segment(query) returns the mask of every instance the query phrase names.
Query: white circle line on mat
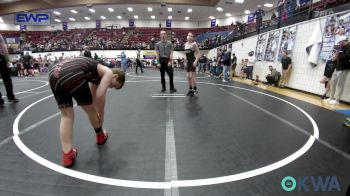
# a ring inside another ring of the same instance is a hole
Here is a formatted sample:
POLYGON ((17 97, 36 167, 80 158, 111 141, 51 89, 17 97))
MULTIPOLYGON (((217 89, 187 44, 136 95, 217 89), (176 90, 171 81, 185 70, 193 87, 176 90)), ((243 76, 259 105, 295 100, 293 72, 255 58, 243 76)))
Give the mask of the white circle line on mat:
MULTIPOLYGON (((31 107, 53 96, 53 95, 48 96, 37 101, 28 106, 17 115, 13 125, 13 139, 18 148, 31 159, 44 166, 52 170, 65 175, 79 179, 96 183, 108 185, 133 188, 154 189, 170 189, 176 187, 190 187, 212 185, 237 181, 253 177, 267 173, 280 168, 292 162, 300 157, 310 149, 315 141, 315 140, 319 138, 319 130, 317 125, 313 118, 309 114, 299 107, 292 103, 278 97, 261 92, 250 89, 226 85, 204 82, 198 82, 198 83, 239 89, 265 95, 281 101, 290 105, 302 112, 310 121, 313 127, 313 135, 311 135, 306 143, 297 151, 285 158, 269 165, 260 168, 236 174, 218 177, 202 179, 184 180, 178 180, 167 182, 161 182, 139 181, 117 179, 104 177, 85 173, 65 168, 57 164, 43 158, 35 153, 26 146, 24 145, 19 136, 19 127, 18 129, 19 122, 22 117, 31 107)), ((132 81, 132 83, 137 82, 155 82, 160 80, 154 80, 150 81, 132 81)), ((179 81, 183 83, 187 81, 179 81)))

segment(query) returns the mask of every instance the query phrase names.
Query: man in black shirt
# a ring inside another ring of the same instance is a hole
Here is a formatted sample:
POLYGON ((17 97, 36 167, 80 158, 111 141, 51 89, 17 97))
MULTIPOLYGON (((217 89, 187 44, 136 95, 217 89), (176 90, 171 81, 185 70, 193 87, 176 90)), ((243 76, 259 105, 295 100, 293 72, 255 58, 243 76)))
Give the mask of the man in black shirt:
POLYGON ((265 14, 265 12, 261 9, 261 5, 259 5, 257 10, 255 11, 254 16, 256 19, 256 28, 258 33, 260 32, 261 24, 262 26, 263 17, 265 14))
POLYGON ((283 56, 281 60, 282 68, 282 75, 280 83, 280 87, 282 87, 283 88, 288 80, 291 73, 292 65, 291 59, 288 55, 287 51, 286 51, 282 52, 282 54, 283 56))
POLYGON ((143 69, 141 61, 141 50, 139 49, 137 50, 136 65, 136 70, 135 71, 137 75, 138 73, 138 67, 140 67, 141 71, 142 74, 144 72, 143 69))
POLYGON ((231 81, 235 75, 235 69, 237 65, 237 58, 234 52, 232 55, 231 70, 230 77, 231 81))
POLYGON ((203 53, 202 55, 199 59, 199 68, 198 73, 200 73, 202 71, 204 74, 206 71, 207 58, 203 53))
POLYGON ((25 70, 25 75, 27 76, 29 75, 34 76, 33 65, 32 66, 33 62, 33 58, 27 51, 26 53, 22 58, 23 65, 25 70))
POLYGON ((229 48, 225 53, 223 57, 223 67, 224 65, 223 72, 223 82, 228 82, 228 79, 229 73, 228 73, 231 66, 231 49, 229 48))
MULTIPOLYGON (((1 34, 0 35, 0 73, 6 89, 8 101, 11 102, 18 102, 18 99, 16 99, 14 94, 13 91, 13 87, 12 82, 7 64, 9 59, 9 56, 6 44, 1 34)), ((2 106, 4 105, 4 101, 2 98, 1 91, 0 94, 0 106, 2 106)))

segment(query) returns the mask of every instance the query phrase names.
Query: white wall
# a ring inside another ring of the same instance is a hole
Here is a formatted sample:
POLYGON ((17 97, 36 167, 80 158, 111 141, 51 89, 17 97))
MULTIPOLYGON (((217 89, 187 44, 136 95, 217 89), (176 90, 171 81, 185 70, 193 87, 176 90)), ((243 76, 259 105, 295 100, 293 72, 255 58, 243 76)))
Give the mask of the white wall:
MULTIPOLYGON (((295 43, 293 51, 292 62, 292 67, 293 65, 291 76, 289 82, 285 85, 288 87, 320 95, 324 94, 324 84, 319 83, 323 74, 325 67, 325 61, 319 60, 317 67, 312 67, 307 60, 308 56, 306 52, 305 47, 310 37, 310 34, 318 21, 320 21, 322 29, 324 28, 326 19, 325 17, 322 18, 316 19, 297 24, 297 31, 295 43)), ((253 36, 245 39, 237 41, 232 43, 232 52, 236 53, 238 64, 236 68, 236 73, 240 73, 241 65, 241 59, 244 59, 248 57, 248 51, 255 51, 257 42, 257 36, 253 36)), ((253 72, 253 76, 259 75, 262 80, 266 80, 265 77, 269 72, 267 67, 270 65, 274 66, 278 71, 282 71, 281 63, 276 61, 277 62, 267 62, 264 61, 260 62, 256 62, 253 72)), ((343 95, 341 98, 342 101, 350 102, 350 75, 346 82, 343 95)), ((213 58, 216 54, 216 48, 208 51, 208 57, 213 58)))
POLYGON ((0 23, 0 30, 13 30, 18 31, 20 30, 19 25, 10 24, 6 23, 0 23))

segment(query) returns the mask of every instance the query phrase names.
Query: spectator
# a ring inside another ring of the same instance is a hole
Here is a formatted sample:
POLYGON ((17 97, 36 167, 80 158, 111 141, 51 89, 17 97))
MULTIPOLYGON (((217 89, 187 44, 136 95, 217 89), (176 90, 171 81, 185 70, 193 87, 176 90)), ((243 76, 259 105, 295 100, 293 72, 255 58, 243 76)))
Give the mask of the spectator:
POLYGON ((240 78, 242 79, 247 77, 248 68, 247 70, 248 59, 242 59, 241 63, 241 67, 240 78))
POLYGON ((124 72, 126 72, 126 71, 128 67, 127 62, 128 64, 127 59, 125 52, 126 51, 122 51, 121 56, 121 66, 124 72))
POLYGON ((231 69, 230 72, 230 79, 232 80, 235 75, 235 71, 237 64, 237 58, 234 52, 232 55, 231 69))
POLYGON ((221 81, 226 82, 228 82, 229 78, 228 79, 229 73, 228 74, 229 70, 229 69, 231 66, 231 49, 229 48, 225 53, 223 63, 224 68, 223 69, 223 80, 221 81))
POLYGON ((84 56, 90 58, 92 58, 92 55, 89 49, 86 47, 84 51, 84 56))
POLYGON ((261 5, 258 5, 258 7, 254 14, 254 16, 256 20, 256 25, 257 31, 259 34, 260 30, 262 23, 263 17, 265 14, 265 12, 261 9, 261 5))
POLYGON ((278 73, 277 70, 270 65, 269 68, 270 73, 266 76, 267 84, 275 86, 277 86, 279 81, 280 75, 279 71, 278 73))
POLYGON ((346 79, 347 79, 349 71, 350 71, 350 62, 349 64, 350 58, 350 45, 347 36, 343 36, 339 38, 339 44, 340 48, 338 52, 337 51, 338 59, 337 65, 336 67, 336 71, 333 73, 331 81, 331 92, 329 102, 329 104, 336 105, 334 104, 339 104, 339 101, 343 93, 346 79), (335 94, 336 90, 338 90, 338 94, 336 97, 335 94))
POLYGON ((217 65, 217 61, 215 57, 212 59, 211 71, 211 75, 213 76, 216 76, 217 74, 216 75, 217 65))
POLYGON ((143 67, 141 61, 141 51, 139 48, 137 51, 136 66, 136 70, 135 71, 137 75, 138 73, 138 67, 140 67, 141 71, 141 73, 145 72, 143 71, 143 67))
POLYGON ((256 57, 255 59, 254 52, 252 51, 248 53, 249 58, 248 56, 247 72, 246 70, 247 75, 247 79, 253 80, 253 69, 255 65, 256 57))
POLYGON ((202 55, 199 59, 199 63, 197 64, 199 64, 198 73, 203 72, 204 74, 206 70, 207 58, 203 53, 202 55))
POLYGON ((280 87, 282 87, 283 88, 288 80, 291 73, 292 67, 292 62, 290 57, 288 57, 288 53, 287 51, 283 51, 282 54, 283 55, 281 60, 282 68, 282 75, 280 83, 280 87))
POLYGON ((332 59, 327 61, 325 68, 324 73, 320 82, 321 83, 325 84, 325 88, 326 88, 324 95, 320 98, 325 99, 326 99, 327 93, 329 92, 330 88, 330 81, 335 70, 337 62, 337 56, 336 52, 337 51, 333 52, 332 59))
POLYGON ((24 68, 24 72, 25 76, 32 75, 30 76, 34 76, 33 69, 33 57, 28 53, 30 52, 26 52, 24 56, 22 57, 22 61, 24 68))

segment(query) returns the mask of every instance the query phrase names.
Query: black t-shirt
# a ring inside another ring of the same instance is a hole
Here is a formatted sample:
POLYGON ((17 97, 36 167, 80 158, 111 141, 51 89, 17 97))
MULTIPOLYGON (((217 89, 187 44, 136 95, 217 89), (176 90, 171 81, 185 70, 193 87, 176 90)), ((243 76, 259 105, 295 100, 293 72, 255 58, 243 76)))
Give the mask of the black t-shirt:
POLYGON ((32 57, 29 55, 24 55, 23 58, 23 64, 29 65, 31 63, 32 57))
POLYGON ((199 62, 200 63, 207 63, 207 58, 205 56, 201 56, 203 57, 200 57, 199 62))
POLYGON ((348 70, 350 69, 350 43, 349 43, 343 47, 338 53, 338 61, 336 69, 337 71, 348 70))
POLYGON ((326 78, 331 78, 333 73, 335 70, 337 63, 337 61, 334 61, 331 60, 327 61, 324 72, 324 76, 328 77, 326 78))
POLYGON ((292 62, 291 63, 291 58, 289 57, 285 57, 287 58, 282 57, 281 64, 282 62, 282 69, 284 70, 288 69, 288 67, 292 62))
POLYGON ((237 65, 237 58, 238 57, 234 56, 232 58, 232 65, 235 66, 237 65))

